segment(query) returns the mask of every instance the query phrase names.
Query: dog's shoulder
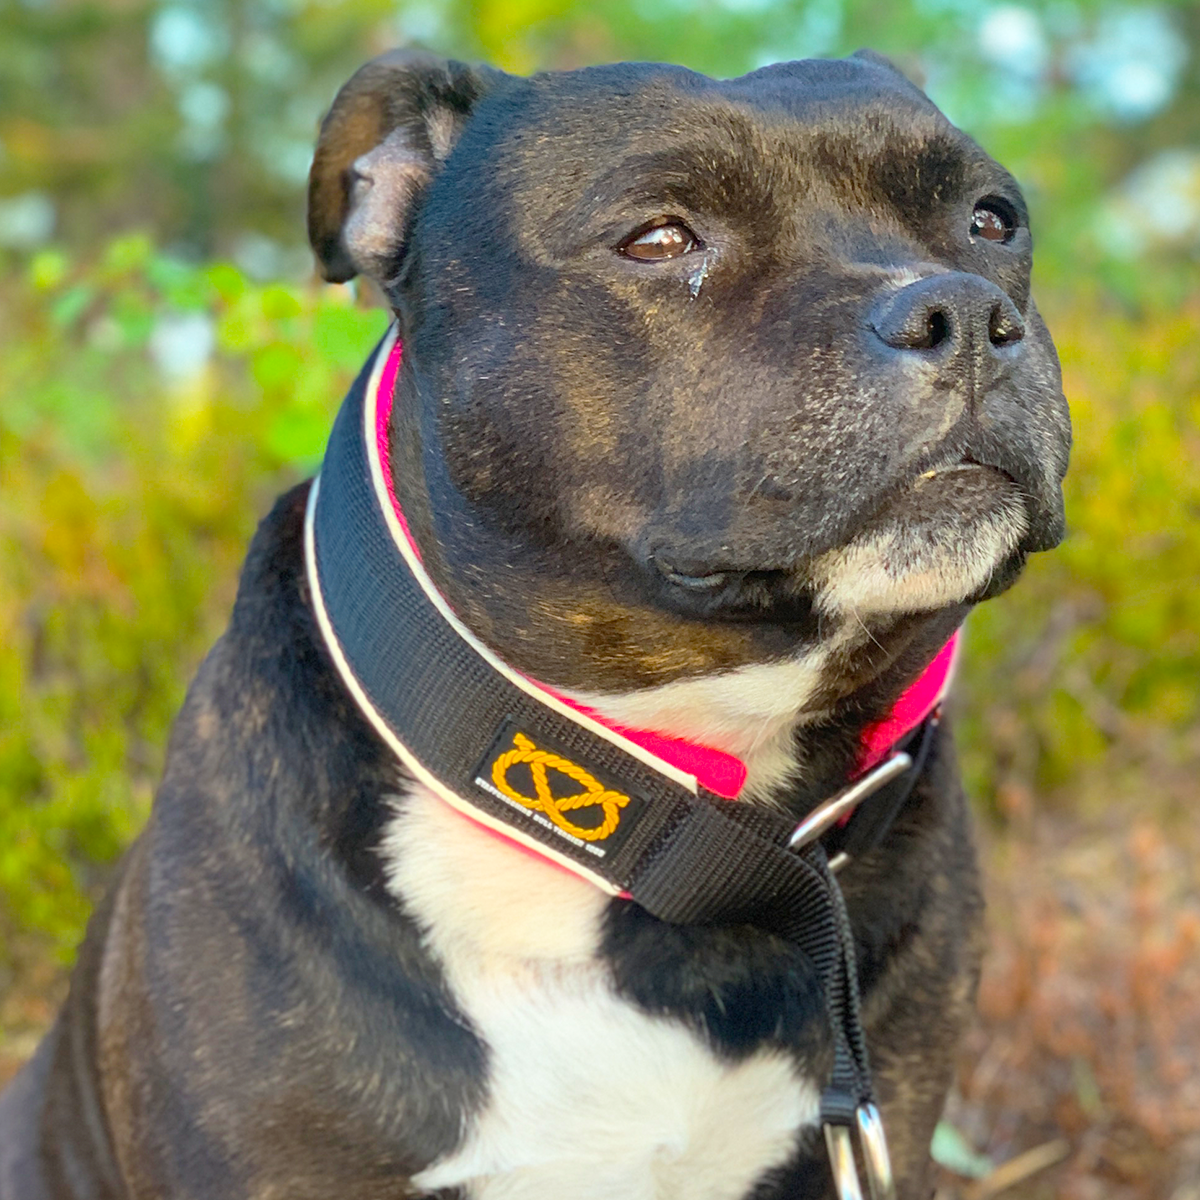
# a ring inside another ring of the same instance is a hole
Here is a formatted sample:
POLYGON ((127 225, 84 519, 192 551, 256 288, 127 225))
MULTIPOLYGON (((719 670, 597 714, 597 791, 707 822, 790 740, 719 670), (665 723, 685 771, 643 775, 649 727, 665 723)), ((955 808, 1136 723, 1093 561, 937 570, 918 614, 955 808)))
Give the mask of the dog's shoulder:
MULTIPOLYGON (((89 936, 96 962, 78 975, 90 1012, 72 1018, 72 1027, 94 1027, 99 1100, 123 1150, 121 1166, 154 1192, 172 1180, 170 1194, 248 1194, 256 1177, 293 1182, 301 1191, 326 1178, 331 1191, 374 1197, 380 1176, 392 1187, 456 1144, 463 1120, 480 1102, 485 1054, 413 919, 384 890, 375 850, 390 797, 404 782, 348 699, 339 694, 307 609, 301 533, 306 489, 283 496, 254 536, 229 627, 198 671, 172 734, 164 778, 148 825, 127 855, 110 898, 89 936)), ((52 1070, 69 1079, 79 1067, 60 1053, 52 1070)))

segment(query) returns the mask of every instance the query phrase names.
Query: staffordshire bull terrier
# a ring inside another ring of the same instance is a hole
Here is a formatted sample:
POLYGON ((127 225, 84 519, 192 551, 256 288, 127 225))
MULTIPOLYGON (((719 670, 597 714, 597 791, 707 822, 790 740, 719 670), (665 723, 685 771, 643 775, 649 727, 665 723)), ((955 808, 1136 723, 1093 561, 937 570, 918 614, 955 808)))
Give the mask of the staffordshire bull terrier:
POLYGON ((981 900, 950 736, 935 707, 964 615, 1014 581, 1027 555, 1058 543, 1070 431, 1054 347, 1029 294, 1031 232, 1015 181, 880 58, 783 63, 725 82, 666 65, 628 64, 524 77, 398 52, 368 63, 343 88, 324 122, 311 173, 309 235, 326 279, 368 276, 387 296, 395 321, 339 415, 319 482, 284 495, 253 540, 229 628, 200 668, 174 730, 156 806, 90 925, 63 1013, 0 1103, 0 1196, 5 1200, 462 1197, 477 1200, 744 1200, 929 1196, 929 1146, 978 974, 981 900))

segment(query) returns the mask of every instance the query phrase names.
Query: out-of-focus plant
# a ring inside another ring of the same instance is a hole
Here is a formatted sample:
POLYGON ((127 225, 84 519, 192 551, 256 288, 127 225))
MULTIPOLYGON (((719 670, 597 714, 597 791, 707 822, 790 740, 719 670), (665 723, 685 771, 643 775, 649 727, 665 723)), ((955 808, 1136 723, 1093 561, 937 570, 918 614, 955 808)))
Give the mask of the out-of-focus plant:
POLYGON ((5 397, 0 412, 0 875, 0 960, 18 931, 35 932, 66 955, 77 942, 93 882, 141 824, 159 772, 168 728, 190 674, 223 623, 255 513, 318 461, 337 402, 384 324, 383 313, 355 308, 345 289, 253 284, 227 263, 194 268, 161 254, 143 236, 115 240, 93 261, 73 261, 58 252, 43 252, 4 290, 0 345, 5 397))
POLYGON ((972 618, 968 672, 970 766, 976 791, 1005 812, 1057 791, 1080 809, 1110 803, 1181 806, 1194 800, 1200 747, 1200 466, 1200 296, 1181 307, 1152 306, 1135 314, 1092 300, 1058 297, 1049 316, 1064 366, 1064 386, 1072 406, 1076 440, 1065 490, 1070 534, 1052 555, 1037 556, 1013 593, 982 606, 972 618))

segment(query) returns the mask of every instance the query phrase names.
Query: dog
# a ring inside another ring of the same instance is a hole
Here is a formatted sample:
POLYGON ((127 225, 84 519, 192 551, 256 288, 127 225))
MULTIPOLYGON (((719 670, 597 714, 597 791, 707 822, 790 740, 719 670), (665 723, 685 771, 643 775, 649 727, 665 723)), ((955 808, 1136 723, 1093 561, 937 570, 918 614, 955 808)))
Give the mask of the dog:
POLYGON ((399 51, 368 63, 342 88, 322 126, 309 184, 309 238, 327 280, 366 276, 386 295, 396 326, 357 383, 344 442, 355 459, 284 495, 252 542, 229 627, 200 668, 174 729, 156 806, 90 924, 62 1014, 0 1103, 0 1196, 5 1200, 432 1196, 470 1200, 759 1200, 860 1195, 928 1197, 931 1141, 978 976, 983 905, 949 728, 927 694, 907 721, 897 716, 917 691, 941 692, 956 633, 971 606, 1008 588, 1028 556, 1060 541, 1070 425, 1053 344, 1030 296, 1030 231, 1015 181, 883 58, 781 63, 726 82, 663 65, 626 64, 522 77, 399 51), (799 918, 733 852, 659 858, 645 847, 666 794, 676 818, 653 834, 670 838, 698 812, 759 839, 781 872, 803 857, 761 830, 796 827, 815 895, 799 918), (824 1110, 831 1072, 869 1059, 870 1100, 854 1110, 886 1128, 888 1158, 824 1110), (451 652, 499 696, 495 727, 479 728, 451 652), (406 571, 426 628, 379 600, 406 571), (371 521, 394 536, 375 559, 354 540, 371 521), (342 484, 368 497, 321 513, 342 484), (875 811, 873 833, 854 842, 858 813, 875 811), (522 705, 559 732, 531 734, 522 705), (847 797, 863 778, 875 792, 854 809, 847 797))

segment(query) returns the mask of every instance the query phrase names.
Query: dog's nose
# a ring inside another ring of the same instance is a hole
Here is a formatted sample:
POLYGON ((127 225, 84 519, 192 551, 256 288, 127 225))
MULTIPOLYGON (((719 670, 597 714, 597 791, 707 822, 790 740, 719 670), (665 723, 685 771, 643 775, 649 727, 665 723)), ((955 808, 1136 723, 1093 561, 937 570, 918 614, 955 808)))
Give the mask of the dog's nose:
POLYGON ((928 276, 881 297, 870 312, 870 326, 881 342, 898 351, 918 353, 936 360, 946 375, 966 370, 976 386, 987 386, 1019 348, 1026 331, 1021 316, 1010 297, 999 287, 980 276, 962 271, 928 276))

